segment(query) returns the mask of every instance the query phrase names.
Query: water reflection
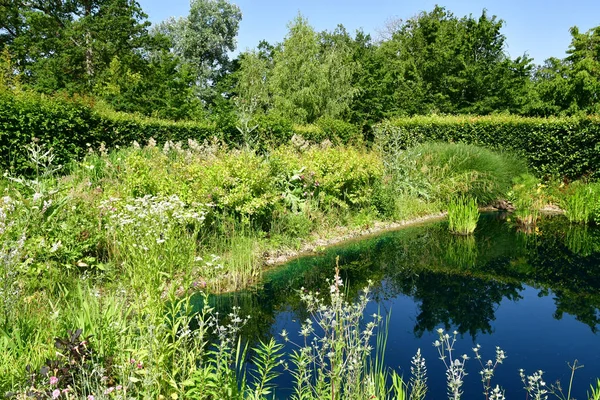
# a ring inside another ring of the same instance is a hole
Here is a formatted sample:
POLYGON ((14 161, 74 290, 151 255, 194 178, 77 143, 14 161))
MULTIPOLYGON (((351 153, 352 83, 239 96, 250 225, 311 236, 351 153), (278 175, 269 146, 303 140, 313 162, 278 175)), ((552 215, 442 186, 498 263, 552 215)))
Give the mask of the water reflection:
POLYGON ((267 273, 263 284, 251 291, 211 298, 217 308, 226 312, 234 305, 242 307, 242 314, 250 314, 252 318, 245 331, 247 337, 264 340, 272 334, 271 329, 281 311, 291 312, 298 321, 308 317, 297 293, 300 288, 326 293, 328 289, 327 279, 333 275, 335 257, 339 255, 343 277, 347 284, 348 296, 353 297, 371 280, 374 285, 374 295, 376 302, 404 295, 413 298, 418 310, 412 330, 417 338, 440 327, 452 328, 475 339, 478 335, 492 333, 497 308, 503 300, 519 301, 526 285, 535 288, 541 296, 552 296, 556 307, 554 318, 559 319, 569 313, 596 333, 600 322, 600 233, 599 229, 567 224, 563 217, 546 218, 539 223, 535 234, 520 234, 500 216, 491 214, 483 217, 474 237, 458 237, 448 234, 445 222, 415 227, 329 249, 319 256, 295 260, 287 265, 267 273))

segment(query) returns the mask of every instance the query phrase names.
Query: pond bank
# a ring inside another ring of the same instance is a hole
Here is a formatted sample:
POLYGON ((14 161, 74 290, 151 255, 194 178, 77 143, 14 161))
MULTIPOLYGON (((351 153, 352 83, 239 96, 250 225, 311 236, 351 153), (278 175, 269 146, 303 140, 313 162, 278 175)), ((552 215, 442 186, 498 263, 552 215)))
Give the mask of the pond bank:
POLYGON ((376 221, 372 225, 365 227, 350 228, 341 226, 336 228, 333 232, 328 232, 327 236, 317 233, 310 238, 303 242, 298 250, 288 249, 269 251, 263 252, 263 264, 269 267, 275 267, 301 257, 315 254, 327 247, 362 238, 395 230, 428 222, 441 220, 446 217, 447 212, 436 213, 401 221, 376 221))
MULTIPOLYGON (((268 268, 276 267, 300 257, 313 255, 327 247, 358 239, 363 239, 367 237, 424 223, 442 220, 447 216, 447 211, 422 216, 400 221, 375 221, 372 226, 352 228, 341 226, 336 228, 333 232, 329 232, 325 235, 319 233, 313 234, 311 238, 305 240, 297 250, 289 249, 265 250, 262 256, 264 266, 268 268)), ((539 211, 545 214, 563 214, 564 210, 555 205, 549 204, 539 211)), ((480 212, 493 212, 504 211, 495 207, 489 206, 480 208, 480 212)))

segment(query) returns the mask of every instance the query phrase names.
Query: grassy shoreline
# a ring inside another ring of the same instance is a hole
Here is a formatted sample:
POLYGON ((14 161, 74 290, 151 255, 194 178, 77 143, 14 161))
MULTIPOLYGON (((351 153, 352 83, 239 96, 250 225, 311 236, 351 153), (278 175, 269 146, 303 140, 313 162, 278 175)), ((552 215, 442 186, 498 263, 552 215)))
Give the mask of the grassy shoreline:
MULTIPOLYGON (((523 198, 522 204, 536 210, 548 200, 536 178, 525 180, 516 193, 513 177, 526 173, 525 164, 510 156, 459 143, 425 145, 402 152, 382 154, 364 147, 284 146, 265 153, 225 148, 217 143, 188 143, 187 147, 177 144, 134 146, 109 152, 103 149, 61 170, 47 150, 32 144, 30 151, 37 175, 33 178, 7 176, 0 180, 0 255, 2 259, 0 313, 0 392, 32 393, 32 398, 51 398, 58 385, 66 391, 62 398, 99 397, 105 391, 120 386, 135 398, 179 397, 202 398, 192 394, 209 387, 225 399, 241 390, 234 362, 244 352, 236 348, 235 325, 223 339, 218 350, 207 345, 206 335, 218 334, 210 309, 199 315, 193 312, 189 298, 196 292, 223 292, 244 288, 261 278, 264 252, 288 258, 342 241, 443 217, 442 211, 456 194, 480 199, 479 207, 501 198, 523 198), (204 326, 192 334, 191 326, 204 326)), ((239 315, 228 317, 234 325, 242 322, 239 315)), ((272 356, 275 346, 261 349, 272 356)))

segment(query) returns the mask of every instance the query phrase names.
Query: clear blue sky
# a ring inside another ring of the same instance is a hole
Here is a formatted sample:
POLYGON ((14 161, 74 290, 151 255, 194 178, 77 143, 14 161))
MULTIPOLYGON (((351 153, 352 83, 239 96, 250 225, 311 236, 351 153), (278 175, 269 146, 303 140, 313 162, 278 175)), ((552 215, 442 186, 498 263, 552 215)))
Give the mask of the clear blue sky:
MULTIPOLYGON (((264 39, 271 43, 282 41, 287 31, 287 25, 300 11, 317 31, 332 30, 341 22, 351 33, 360 28, 374 35, 385 25, 386 20, 393 18, 407 19, 422 11, 430 11, 437 4, 445 7, 459 17, 470 14, 478 17, 485 7, 490 15, 496 15, 505 21, 503 32, 507 38, 507 50, 513 58, 526 52, 539 63, 552 56, 562 57, 570 42, 569 27, 577 25, 582 32, 600 24, 600 0, 473 0, 469 1, 451 0, 444 2, 439 1, 395 0, 305 0, 301 1, 281 0, 238 0, 233 2, 241 8, 243 14, 238 37, 238 50, 255 47, 260 40, 264 39)), ((159 22, 171 16, 177 17, 187 15, 189 8, 189 0, 138 0, 152 23, 159 22)))

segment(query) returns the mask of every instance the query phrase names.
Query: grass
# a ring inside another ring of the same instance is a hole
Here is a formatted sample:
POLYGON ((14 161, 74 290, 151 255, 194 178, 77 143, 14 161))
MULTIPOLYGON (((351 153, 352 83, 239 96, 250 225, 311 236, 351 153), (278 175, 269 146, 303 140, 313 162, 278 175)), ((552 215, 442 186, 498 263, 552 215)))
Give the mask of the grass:
POLYGON ((600 207, 600 184, 589 184, 578 182, 570 185, 569 191, 566 193, 562 203, 566 215, 570 222, 577 223, 587 224, 593 221, 595 215, 600 207))
POLYGON ((479 212, 476 201, 474 199, 460 196, 450 201, 448 208, 448 218, 449 230, 453 233, 459 235, 471 235, 475 230, 479 217, 479 212))
POLYGON ((527 171, 526 163, 516 157, 506 153, 498 153, 482 147, 459 143, 426 143, 404 150, 391 151, 383 157, 386 168, 393 180, 393 184, 398 193, 408 194, 429 200, 447 203, 457 195, 467 196, 478 199, 480 205, 487 205, 505 196, 512 186, 513 178, 527 171))

